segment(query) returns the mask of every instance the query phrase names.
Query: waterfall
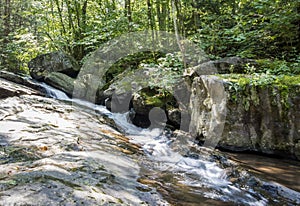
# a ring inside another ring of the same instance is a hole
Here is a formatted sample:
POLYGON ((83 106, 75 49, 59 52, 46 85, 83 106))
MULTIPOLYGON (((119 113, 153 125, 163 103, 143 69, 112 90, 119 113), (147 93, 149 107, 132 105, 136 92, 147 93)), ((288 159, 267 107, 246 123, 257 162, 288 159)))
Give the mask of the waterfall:
MULTIPOLYGON (((125 113, 111 113, 105 106, 99 105, 83 100, 69 98, 65 93, 50 86, 42 82, 41 85, 45 90, 48 96, 59 100, 68 101, 75 105, 79 105, 105 115, 114 120, 117 125, 124 130, 126 137, 129 138, 130 142, 140 145, 146 156, 141 156, 138 162, 143 167, 144 162, 151 162, 150 170, 154 173, 168 173, 177 178, 179 185, 183 185, 188 188, 193 188, 193 192, 208 198, 217 199, 226 202, 233 202, 237 204, 258 206, 256 205, 268 205, 268 200, 251 188, 249 191, 244 185, 234 184, 230 181, 225 168, 223 168, 212 159, 198 154, 196 155, 190 150, 189 145, 186 152, 178 151, 178 147, 182 144, 186 145, 186 142, 176 142, 172 132, 169 133, 165 128, 148 128, 146 129, 135 126, 128 121, 129 112, 125 113)), ((282 192, 286 195, 286 191, 282 192)))
POLYGON ((164 128, 152 128, 144 129, 136 126, 132 124, 128 121, 128 117, 129 113, 112 113, 105 108, 105 106, 100 105, 96 105, 90 102, 84 100, 76 99, 72 99, 68 97, 65 93, 46 84, 42 82, 42 85, 45 89, 49 97, 55 98, 61 100, 70 101, 75 104, 83 106, 95 111, 101 114, 105 114, 115 121, 118 126, 123 129, 126 135, 130 138, 132 142, 142 145, 144 152, 154 161, 160 162, 161 169, 173 167, 175 164, 177 169, 187 169, 191 170, 193 168, 197 170, 193 171, 199 175, 206 176, 206 178, 210 178, 214 183, 223 184, 227 184, 225 172, 221 169, 215 164, 211 162, 201 161, 187 157, 183 157, 180 153, 173 151, 171 147, 172 142, 168 136, 164 132, 164 128), (204 168, 214 168, 212 173, 204 168))
POLYGON ((60 90, 54 88, 44 83, 41 83, 41 85, 45 90, 46 95, 49 97, 61 100, 71 100, 65 93, 60 90))

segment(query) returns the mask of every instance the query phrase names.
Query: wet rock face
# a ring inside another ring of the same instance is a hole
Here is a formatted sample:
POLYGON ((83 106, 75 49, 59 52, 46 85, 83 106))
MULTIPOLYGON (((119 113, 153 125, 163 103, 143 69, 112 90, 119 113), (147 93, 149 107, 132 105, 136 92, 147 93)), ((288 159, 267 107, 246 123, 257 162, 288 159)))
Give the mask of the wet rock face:
POLYGON ((34 79, 38 80, 42 80, 48 75, 52 72, 58 72, 63 73, 71 77, 75 78, 79 72, 80 68, 76 61, 71 57, 61 52, 52 52, 54 53, 49 53, 40 55, 33 59, 28 63, 29 71, 30 69, 30 74, 34 79))
MULTIPOLYGON (((27 76, 20 75, 13 73, 5 71, 0 71, 0 78, 2 78, 8 81, 13 82, 17 84, 26 86, 28 90, 28 88, 29 88, 40 91, 43 91, 43 87, 39 84, 27 76)), ((10 84, 12 84, 11 82, 10 84)))
POLYGON ((106 120, 105 116, 96 114, 91 110, 55 100, 33 95, 30 89, 19 88, 15 85, 1 80, 0 85, 5 88, 14 88, 22 93, 16 96, 8 95, 0 100, 0 167, 0 205, 30 204, 43 205, 77 205, 81 204, 88 205, 124 204, 129 205, 139 205, 143 202, 150 202, 154 205, 165 204, 159 194, 141 183, 137 182, 140 168, 137 162, 137 157, 140 152, 139 146, 129 142, 129 139, 114 129, 114 123, 106 120), (145 188, 150 192, 141 191, 136 188, 145 188))
POLYGON ((212 77, 203 75, 194 79, 192 86, 192 93, 190 105, 191 113, 191 120, 190 129, 192 133, 200 138, 204 142, 212 136, 216 139, 219 147, 235 151, 256 151, 268 154, 273 154, 300 159, 299 141, 300 137, 300 103, 299 98, 300 94, 300 90, 299 86, 295 86, 290 96, 286 99, 280 95, 280 91, 274 93, 275 88, 268 87, 251 89, 251 97, 242 95, 237 100, 232 99, 232 95, 229 90, 227 83, 223 82, 224 93, 225 97, 217 93, 221 90, 216 83, 210 84, 212 77), (215 113, 213 104, 219 101, 220 110, 224 106, 225 113, 215 113), (219 115, 225 115, 223 128, 220 127, 221 119, 218 119, 219 115), (282 102, 288 102, 290 107, 286 107, 282 102), (222 101, 217 100, 218 96, 224 98, 222 101), (220 105, 225 102, 225 105, 220 105))
POLYGON ((21 85, 16 84, 0 78, 0 86, 1 84, 0 91, 0 99, 2 99, 15 96, 20 96, 26 94, 31 95, 29 94, 41 95, 41 93, 35 90, 25 87, 21 85))
POLYGON ((48 84, 54 87, 55 88, 60 90, 66 93, 67 95, 72 96, 73 92, 74 84, 74 79, 62 73, 56 72, 52 72, 46 76, 44 81, 48 84))

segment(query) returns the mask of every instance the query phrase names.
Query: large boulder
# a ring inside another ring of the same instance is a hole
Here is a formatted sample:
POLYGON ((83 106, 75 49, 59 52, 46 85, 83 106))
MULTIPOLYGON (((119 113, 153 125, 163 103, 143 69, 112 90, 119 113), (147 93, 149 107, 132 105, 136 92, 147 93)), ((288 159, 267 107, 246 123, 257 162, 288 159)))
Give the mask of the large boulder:
POLYGON ((53 52, 51 53, 43 54, 38 56, 30 61, 28 65, 30 71, 30 75, 35 79, 39 80, 43 80, 46 76, 52 72, 58 72, 63 73, 71 77, 75 78, 78 74, 80 70, 80 68, 75 59, 70 56, 64 53, 60 52, 53 52))
POLYGON ((213 60, 202 63, 194 67, 189 68, 187 71, 190 75, 196 74, 197 75, 221 74, 236 73, 246 73, 245 69, 248 65, 249 68, 254 65, 258 65, 257 64, 254 60, 241 58, 239 57, 227 57, 217 60, 213 60))
POLYGON ((166 117, 165 122, 161 123, 169 123, 167 124, 178 129, 180 125, 180 112, 177 102, 175 98, 171 93, 167 92, 163 94, 159 93, 159 88, 151 88, 147 87, 133 94, 132 100, 132 108, 135 114, 131 116, 132 123, 138 126, 143 127, 148 127, 152 125, 154 120, 160 121, 166 117), (153 121, 150 114, 154 115, 153 121), (153 112, 158 111, 160 112, 153 112), (161 110, 156 110, 159 109, 161 110))
POLYGON ((235 151, 254 151, 269 154, 278 155, 300 159, 300 85, 290 86, 288 95, 276 87, 271 85, 264 87, 249 85, 243 89, 236 91, 230 89, 231 81, 220 79, 215 76, 209 76, 203 75, 198 77, 194 78, 191 90, 192 92, 190 102, 191 117, 190 132, 199 138, 199 140, 205 143, 215 143, 215 146, 235 151))
POLYGON ((54 87, 55 88, 60 90, 64 92, 69 96, 72 96, 73 92, 74 84, 74 79, 64 74, 57 72, 52 72, 45 77, 44 81, 48 84, 54 87))

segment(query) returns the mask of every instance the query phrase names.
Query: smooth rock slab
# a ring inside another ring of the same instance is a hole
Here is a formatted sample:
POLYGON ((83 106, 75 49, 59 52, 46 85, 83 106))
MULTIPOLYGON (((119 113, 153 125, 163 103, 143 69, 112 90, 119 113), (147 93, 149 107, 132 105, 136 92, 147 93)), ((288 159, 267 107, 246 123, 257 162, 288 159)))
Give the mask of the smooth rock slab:
POLYGON ((6 80, 0 78, 0 86, 1 84, 0 91, 0 99, 1 99, 9 97, 18 96, 26 94, 31 95, 29 94, 41 95, 41 93, 37 91, 21 85, 10 82, 6 80))
POLYGON ((129 142, 127 138, 113 128, 102 123, 103 117, 85 109, 67 103, 32 95, 25 95, 18 97, 12 97, 0 100, 0 112, 1 116, 0 125, 0 205, 28 204, 33 205, 113 205, 152 205, 167 204, 153 188, 146 192, 137 189, 147 187, 137 181, 140 169, 138 162, 137 155, 140 151, 139 147, 129 142))

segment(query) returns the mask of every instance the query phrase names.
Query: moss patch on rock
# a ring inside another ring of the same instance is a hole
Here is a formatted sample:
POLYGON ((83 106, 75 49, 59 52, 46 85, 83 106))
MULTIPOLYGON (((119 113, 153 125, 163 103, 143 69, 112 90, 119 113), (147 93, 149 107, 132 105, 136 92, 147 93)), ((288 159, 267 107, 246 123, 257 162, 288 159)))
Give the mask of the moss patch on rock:
POLYGON ((146 104, 152 107, 168 108, 175 107, 176 105, 176 101, 172 94, 166 91, 162 92, 159 91, 159 88, 146 88, 142 90, 141 89, 140 93, 146 104))
POLYGON ((270 88, 274 97, 278 95, 280 96, 280 100, 286 108, 290 108, 290 104, 288 100, 291 96, 295 95, 300 88, 300 75, 278 75, 280 76, 273 75, 269 75, 264 73, 262 74, 255 74, 251 75, 241 74, 231 74, 219 75, 219 77, 223 79, 226 83, 227 88, 230 93, 230 100, 236 101, 241 100, 241 97, 245 103, 245 108, 248 105, 246 100, 251 100, 256 104, 258 104, 256 92, 257 89, 270 88))

